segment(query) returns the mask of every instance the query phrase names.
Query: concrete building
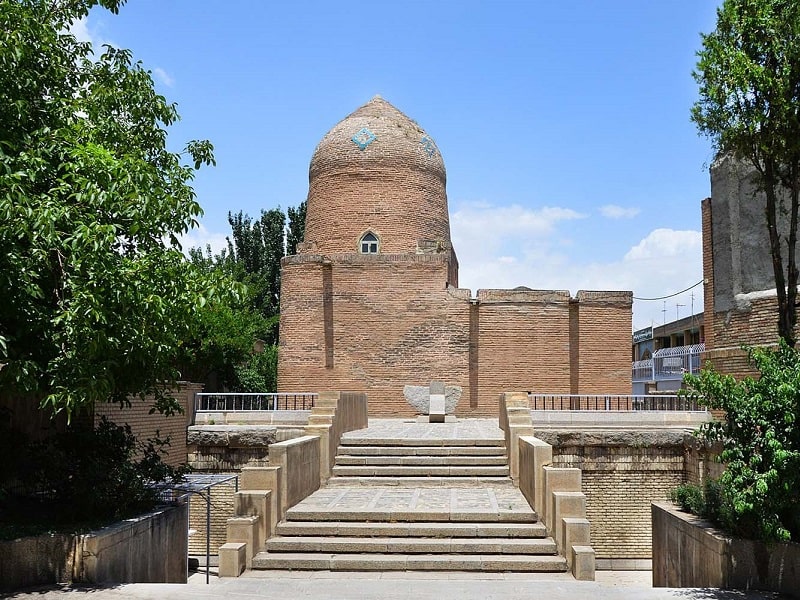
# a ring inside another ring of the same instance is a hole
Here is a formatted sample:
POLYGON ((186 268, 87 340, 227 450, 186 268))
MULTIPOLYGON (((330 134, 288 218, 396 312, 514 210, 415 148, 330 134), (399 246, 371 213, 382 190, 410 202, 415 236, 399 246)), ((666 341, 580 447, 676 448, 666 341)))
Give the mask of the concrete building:
POLYGON ((525 288, 469 291, 458 287, 458 262, 450 235, 445 166, 435 141, 419 125, 378 96, 335 125, 323 138, 310 161, 305 238, 296 255, 283 259, 278 391, 348 390, 368 392, 370 414, 403 416, 416 414, 403 398, 404 385, 426 385, 433 379, 463 388, 456 413, 464 416, 497 415, 498 394, 511 389, 541 392, 626 394, 631 392, 630 360, 627 347, 631 329, 632 293, 627 291, 580 291, 573 299, 567 291, 536 290, 525 288))

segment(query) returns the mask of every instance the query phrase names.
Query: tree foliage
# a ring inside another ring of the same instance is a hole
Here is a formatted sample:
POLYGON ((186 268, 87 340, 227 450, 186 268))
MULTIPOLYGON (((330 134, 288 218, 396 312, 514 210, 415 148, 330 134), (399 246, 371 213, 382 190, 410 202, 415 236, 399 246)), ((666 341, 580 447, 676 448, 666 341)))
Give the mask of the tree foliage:
POLYGON ((711 497, 705 498, 712 516, 731 532, 747 537, 771 540, 800 540, 800 427, 800 354, 782 341, 778 349, 756 348, 750 350, 750 357, 761 375, 756 378, 748 377, 740 381, 707 367, 697 376, 686 376, 687 394, 711 409, 725 411, 724 420, 703 424, 700 434, 705 440, 722 444, 721 460, 726 467, 711 497))
POLYGON ((702 47, 694 76, 700 87, 700 97, 692 111, 692 117, 701 132, 713 140, 718 157, 729 155, 752 166, 757 174, 759 186, 765 197, 765 212, 778 301, 778 334, 792 347, 795 343, 796 308, 798 276, 796 248, 800 186, 800 4, 791 0, 726 0, 717 12, 716 31, 702 37, 702 47), (788 232, 782 235, 781 222, 788 223, 788 232))
POLYGON ((116 425, 103 418, 95 429, 85 423, 75 424, 67 430, 40 441, 23 443, 14 448, 15 460, 0 475, 0 539, 38 533, 43 530, 61 530, 74 531, 76 527, 93 527, 141 513, 152 508, 161 501, 155 481, 167 486, 178 484, 186 472, 185 467, 173 467, 161 461, 169 442, 156 437, 144 441, 136 440, 129 425, 116 425))
POLYGON ((261 212, 260 218, 255 220, 242 211, 227 215, 232 234, 227 238, 228 247, 215 256, 208 246, 205 252, 198 248, 190 249, 189 254, 194 264, 205 270, 229 277, 242 284, 245 290, 240 303, 203 310, 204 333, 190 348, 187 371, 196 374, 196 378, 202 382, 213 370, 221 387, 235 391, 250 392, 275 391, 277 386, 277 349, 280 300, 280 278, 281 260, 287 252, 294 252, 303 235, 305 222, 305 201, 296 208, 289 208, 286 214, 279 208, 261 212), (253 339, 263 340, 266 344, 262 352, 253 352, 253 339))
POLYGON ((216 276, 192 267, 182 256, 177 237, 194 225, 201 211, 190 183, 197 167, 214 162, 211 143, 204 141, 189 142, 183 155, 166 149, 167 128, 179 117, 175 106, 156 93, 150 72, 132 60, 131 52, 107 46, 96 58, 89 43, 77 41, 68 28, 96 5, 116 12, 125 0, 0 0, 0 276, 0 364, 0 390, 29 393, 56 411, 71 412, 99 401, 125 402, 130 394, 156 393, 161 410, 173 406, 163 394, 163 383, 176 379, 176 352, 196 327, 195 311, 227 289, 216 276))

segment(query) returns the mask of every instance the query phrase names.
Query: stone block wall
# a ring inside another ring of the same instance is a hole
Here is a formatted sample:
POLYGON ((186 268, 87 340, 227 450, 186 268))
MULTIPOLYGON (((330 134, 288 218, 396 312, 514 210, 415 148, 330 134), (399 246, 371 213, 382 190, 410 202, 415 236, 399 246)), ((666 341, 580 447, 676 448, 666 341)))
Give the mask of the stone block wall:
POLYGON ((270 444, 304 436, 304 427, 295 426, 245 425, 196 425, 189 427, 187 435, 188 464, 195 471, 215 473, 234 473, 240 471, 243 466, 267 466, 269 462, 268 449, 270 444))
POLYGON ((0 541, 0 593, 29 587, 59 583, 187 583, 186 544, 187 505, 183 504, 164 508, 93 531, 81 534, 44 534, 40 536, 0 541))

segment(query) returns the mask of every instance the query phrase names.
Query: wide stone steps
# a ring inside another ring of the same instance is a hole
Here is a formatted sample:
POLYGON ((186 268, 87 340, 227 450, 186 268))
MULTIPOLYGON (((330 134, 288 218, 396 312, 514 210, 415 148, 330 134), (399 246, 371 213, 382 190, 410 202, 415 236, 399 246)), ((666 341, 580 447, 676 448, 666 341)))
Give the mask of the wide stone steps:
POLYGON ((461 466, 505 466, 507 462, 506 456, 424 456, 415 455, 411 456, 390 456, 382 455, 378 456, 344 455, 340 454, 336 458, 336 464, 342 466, 461 466))
POLYGON ((507 466, 394 466, 368 465, 359 465, 349 466, 335 465, 332 469, 332 476, 383 477, 428 477, 443 476, 474 477, 497 476, 508 476, 509 471, 507 466))
MULTIPOLYGON (((505 448, 502 440, 478 438, 445 439, 381 438, 351 436, 343 439, 337 454, 332 472, 331 485, 338 485, 337 479, 347 478, 348 484, 360 479, 359 485, 382 484, 381 478, 388 478, 408 484, 412 478, 416 481, 429 479, 447 478, 447 484, 457 482, 461 478, 470 479, 471 484, 505 484, 509 474, 505 448), (489 478, 489 481, 478 481, 478 478, 489 478)), ((444 484, 440 479, 433 485, 444 484)))
POLYGON ((398 538, 402 537, 451 538, 490 538, 494 537, 515 538, 546 538, 546 527, 541 522, 525 523, 480 523, 458 522, 365 522, 333 521, 283 521, 277 525, 276 536, 332 536, 355 537, 383 537, 398 538))
POLYGON ((513 483, 508 476, 479 477, 475 476, 440 476, 434 477, 430 476, 410 477, 411 476, 391 478, 383 476, 343 476, 339 475, 329 480, 327 486, 332 487, 381 486, 444 487, 450 488, 457 487, 488 487, 492 488, 513 486, 513 483))
POLYGON ((356 445, 346 444, 339 447, 340 455, 361 456, 372 456, 376 455, 389 456, 498 456, 505 457, 505 447, 501 445, 487 446, 477 446, 473 445, 463 446, 425 446, 383 445, 356 445))
POLYGON ((551 555, 556 553, 555 543, 551 538, 539 539, 517 538, 508 539, 500 538, 454 538, 432 537, 353 537, 335 536, 304 536, 277 536, 270 539, 266 545, 267 552, 319 552, 342 553, 433 554, 457 553, 470 554, 516 554, 551 555))
POLYGON ((567 572, 566 559, 556 555, 555 543, 510 478, 504 440, 499 436, 475 437, 465 430, 469 423, 433 427, 407 425, 402 436, 388 437, 380 429, 344 434, 327 485, 288 510, 263 550, 253 558, 253 569, 359 571, 567 572), (420 437, 412 433, 438 432, 443 437, 420 437))
POLYGON ((563 557, 552 555, 472 554, 390 554, 308 553, 274 553, 262 552, 253 557, 253 569, 356 571, 464 571, 487 572, 567 572, 567 564, 563 557))

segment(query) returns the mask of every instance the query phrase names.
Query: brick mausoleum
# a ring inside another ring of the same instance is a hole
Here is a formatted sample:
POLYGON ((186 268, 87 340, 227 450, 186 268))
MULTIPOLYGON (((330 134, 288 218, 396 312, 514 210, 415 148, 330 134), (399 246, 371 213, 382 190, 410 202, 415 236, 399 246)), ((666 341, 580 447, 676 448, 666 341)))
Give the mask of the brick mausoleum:
POLYGON ((458 288, 458 263, 450 236, 444 161, 434 141, 417 123, 377 96, 336 125, 318 144, 310 163, 305 238, 296 255, 283 259, 278 391, 350 390, 367 392, 372 416, 409 416, 415 413, 402 396, 404 385, 426 385, 433 379, 464 389, 455 413, 464 416, 497 415, 498 393, 512 390, 545 393, 631 393, 630 351, 632 292, 580 291, 574 299, 568 291, 543 291, 524 288, 472 291, 458 288))

